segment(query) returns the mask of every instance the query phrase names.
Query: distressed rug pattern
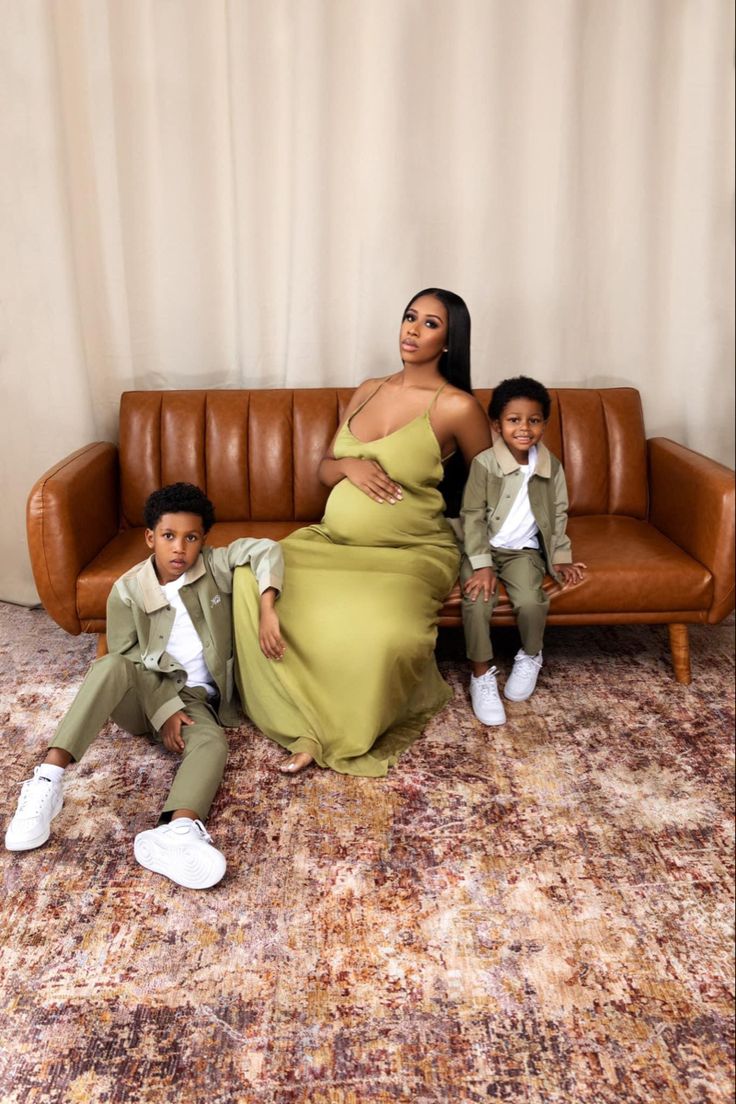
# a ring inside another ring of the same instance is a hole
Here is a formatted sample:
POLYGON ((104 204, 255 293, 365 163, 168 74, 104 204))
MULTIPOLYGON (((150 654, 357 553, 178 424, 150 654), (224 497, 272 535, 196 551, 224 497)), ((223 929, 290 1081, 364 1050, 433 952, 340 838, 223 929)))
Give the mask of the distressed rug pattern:
MULTIPOLYGON (((448 634, 440 642, 441 664, 456 697, 385 780, 356 779, 314 770, 290 780, 274 771, 283 753, 248 725, 231 733, 231 762, 207 825, 230 863, 225 880, 209 893, 186 892, 135 865, 132 836, 153 823, 173 770, 168 753, 109 724, 82 763, 67 772, 65 805, 47 846, 22 855, 1 854, 4 897, 0 922, 0 1098, 8 1104, 181 1101, 185 1104, 421 1104, 507 1101, 532 1104, 720 1104, 732 1101, 732 965, 733 621, 721 626, 692 629, 694 684, 678 687, 670 672, 665 630, 640 627, 549 629, 540 686, 530 702, 509 706, 507 726, 487 731, 470 713, 459 637, 448 634)), ((43 611, 0 605, 0 706, 3 827, 14 806, 18 785, 38 759, 93 656, 94 642, 64 635, 43 611)), ((517 643, 511 632, 499 633, 499 665, 507 673, 517 643)))

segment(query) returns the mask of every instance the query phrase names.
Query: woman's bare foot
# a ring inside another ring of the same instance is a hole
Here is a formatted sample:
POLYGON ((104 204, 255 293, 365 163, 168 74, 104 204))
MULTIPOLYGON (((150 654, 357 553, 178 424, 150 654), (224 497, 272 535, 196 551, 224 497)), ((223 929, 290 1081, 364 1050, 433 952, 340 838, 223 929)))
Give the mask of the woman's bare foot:
POLYGON ((305 752, 290 755, 289 759, 279 767, 280 773, 296 774, 300 773, 314 762, 314 757, 305 752))

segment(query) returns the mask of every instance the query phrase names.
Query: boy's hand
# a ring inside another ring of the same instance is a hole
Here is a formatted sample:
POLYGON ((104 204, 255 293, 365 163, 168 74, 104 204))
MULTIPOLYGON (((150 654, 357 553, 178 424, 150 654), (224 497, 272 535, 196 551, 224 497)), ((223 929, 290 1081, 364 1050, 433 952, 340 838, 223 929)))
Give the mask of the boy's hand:
POLYGON ((562 590, 569 585, 577 584, 583 581, 585 571, 588 567, 583 563, 580 562, 572 564, 566 563, 564 564, 554 565, 554 569, 557 574, 562 580, 562 590))
POLYGON ((474 603, 482 593, 484 601, 488 601, 497 588, 497 578, 495 573, 492 568, 487 567, 475 569, 473 573, 463 586, 463 591, 474 603))
POLYGON ((184 751, 184 741, 181 735, 181 729, 182 725, 190 725, 196 723, 184 711, 178 711, 167 719, 162 728, 161 733, 164 746, 170 751, 180 754, 184 751))
POLYGON ((275 609, 266 609, 261 611, 259 630, 259 642, 262 652, 268 659, 281 660, 284 654, 286 646, 281 635, 279 620, 275 609))
POLYGON ((269 659, 281 660, 286 649, 285 643, 281 635, 279 619, 275 609, 276 590, 269 588, 261 594, 260 605, 259 644, 264 656, 269 659))

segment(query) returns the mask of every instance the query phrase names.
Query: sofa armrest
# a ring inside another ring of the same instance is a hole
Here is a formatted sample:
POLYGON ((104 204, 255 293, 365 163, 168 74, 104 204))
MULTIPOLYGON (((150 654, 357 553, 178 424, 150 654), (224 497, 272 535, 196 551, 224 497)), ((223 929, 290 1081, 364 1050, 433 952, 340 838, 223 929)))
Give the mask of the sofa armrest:
POLYGON ((77 579, 80 572, 119 531, 118 455, 116 446, 104 441, 82 447, 42 474, 31 490, 27 506, 27 538, 34 580, 45 609, 61 627, 76 636, 81 630, 76 598, 77 579))
POLYGON ((734 574, 735 565, 734 542, 735 493, 734 472, 725 466, 665 438, 653 438, 648 441, 650 491, 650 522, 677 545, 710 570, 714 583, 713 599, 707 620, 712 623, 720 622, 735 607, 734 574))

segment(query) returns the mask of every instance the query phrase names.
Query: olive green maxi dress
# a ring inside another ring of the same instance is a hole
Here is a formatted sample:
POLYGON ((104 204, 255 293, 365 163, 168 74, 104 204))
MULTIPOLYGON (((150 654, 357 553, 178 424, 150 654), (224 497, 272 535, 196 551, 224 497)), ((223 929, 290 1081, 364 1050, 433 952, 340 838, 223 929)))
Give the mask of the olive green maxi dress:
POLYGON ((345 478, 331 490, 322 523, 302 528, 281 542, 285 563, 284 590, 276 606, 287 650, 282 662, 267 661, 258 645, 259 599, 253 572, 237 569, 234 583, 236 678, 246 712, 261 731, 292 753, 309 752, 320 766, 350 775, 382 777, 404 749, 420 735, 428 720, 446 704, 452 693, 438 671, 434 656, 437 613, 458 575, 460 557, 455 537, 443 514, 443 499, 437 488, 443 474, 439 444, 429 419, 431 408, 395 432, 366 444, 356 438, 347 422, 335 439, 334 456, 373 459, 403 488, 403 498, 394 505, 375 502, 345 478))

